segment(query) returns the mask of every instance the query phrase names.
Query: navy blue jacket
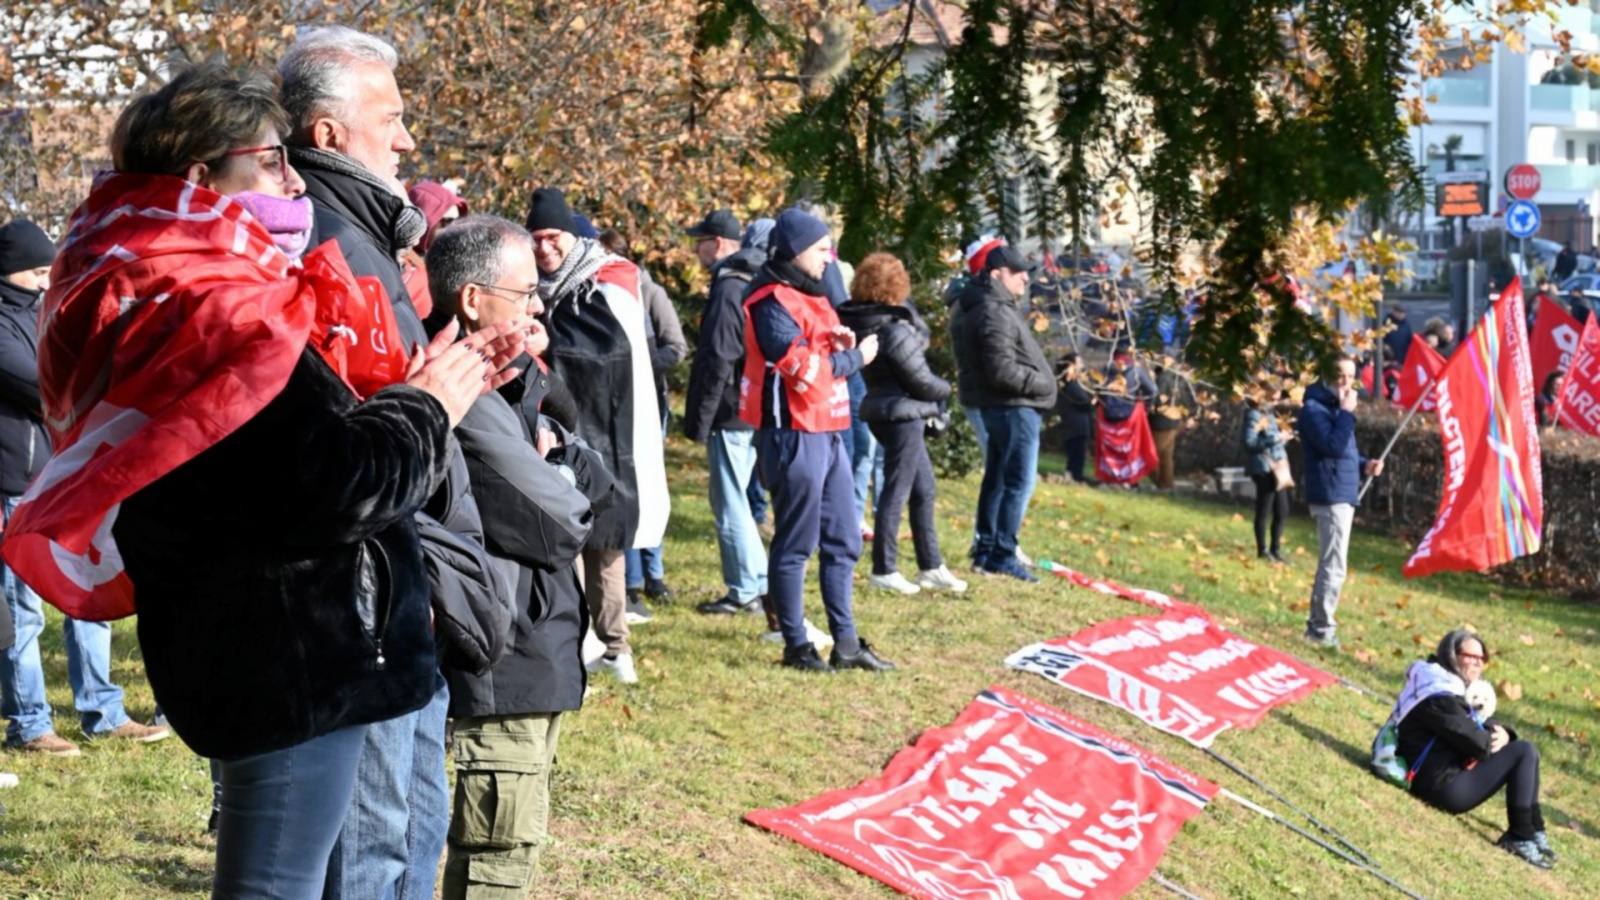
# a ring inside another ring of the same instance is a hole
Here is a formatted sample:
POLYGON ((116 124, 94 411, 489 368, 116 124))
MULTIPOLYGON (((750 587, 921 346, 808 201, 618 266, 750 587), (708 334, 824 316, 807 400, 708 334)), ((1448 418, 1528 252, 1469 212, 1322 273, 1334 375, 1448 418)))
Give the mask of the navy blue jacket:
POLYGON ((743 302, 751 282, 767 257, 760 249, 748 248, 736 252, 718 262, 711 271, 712 280, 691 367, 685 403, 684 433, 698 443, 705 443, 714 430, 752 430, 738 415, 739 380, 742 376, 745 353, 744 335, 745 317, 743 302))
POLYGON ((1367 460, 1359 452, 1356 444, 1354 414, 1340 409, 1337 394, 1319 382, 1307 388, 1298 421, 1298 433, 1304 447, 1304 466, 1303 481, 1308 505, 1356 504, 1360 488, 1361 474, 1367 460))

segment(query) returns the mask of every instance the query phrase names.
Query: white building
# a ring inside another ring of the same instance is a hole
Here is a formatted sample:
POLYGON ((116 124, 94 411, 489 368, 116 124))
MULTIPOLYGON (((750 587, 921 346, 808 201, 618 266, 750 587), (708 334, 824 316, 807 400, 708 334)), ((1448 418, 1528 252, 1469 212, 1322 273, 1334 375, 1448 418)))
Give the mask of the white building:
MULTIPOLYGON (((1592 0, 1576 7, 1559 7, 1556 22, 1537 16, 1525 31, 1527 53, 1516 53, 1497 43, 1490 60, 1466 71, 1452 70, 1428 83, 1424 92, 1432 100, 1425 105, 1431 121, 1411 130, 1413 154, 1430 175, 1446 171, 1445 141, 1457 134, 1462 140, 1455 157, 1455 170, 1488 172, 1491 214, 1508 202, 1503 185, 1505 170, 1521 162, 1531 163, 1539 169, 1543 185, 1534 200, 1542 213, 1542 226, 1536 237, 1572 244, 1581 253, 1594 247, 1594 222, 1591 211, 1600 206, 1600 76, 1590 79, 1572 70, 1552 35, 1570 32, 1572 53, 1600 54, 1600 0, 1592 0)), ((1430 181, 1426 219, 1436 235, 1440 230, 1430 181)), ((1445 56, 1460 55, 1461 49, 1445 47, 1445 56)))

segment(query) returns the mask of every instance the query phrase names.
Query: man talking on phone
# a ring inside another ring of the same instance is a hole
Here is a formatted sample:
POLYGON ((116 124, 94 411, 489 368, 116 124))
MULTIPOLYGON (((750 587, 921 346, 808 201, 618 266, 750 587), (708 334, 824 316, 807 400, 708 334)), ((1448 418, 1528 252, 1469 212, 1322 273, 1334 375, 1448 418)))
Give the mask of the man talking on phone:
POLYGON ((1304 482, 1307 500, 1318 530, 1319 558, 1311 595, 1305 638, 1318 646, 1338 649, 1335 615, 1347 569, 1346 563, 1355 506, 1358 500, 1362 475, 1377 476, 1383 471, 1382 459, 1367 459, 1359 454, 1355 436, 1355 411, 1358 404, 1355 361, 1347 355, 1337 359, 1334 380, 1317 382, 1307 388, 1298 421, 1298 433, 1304 449, 1304 482))

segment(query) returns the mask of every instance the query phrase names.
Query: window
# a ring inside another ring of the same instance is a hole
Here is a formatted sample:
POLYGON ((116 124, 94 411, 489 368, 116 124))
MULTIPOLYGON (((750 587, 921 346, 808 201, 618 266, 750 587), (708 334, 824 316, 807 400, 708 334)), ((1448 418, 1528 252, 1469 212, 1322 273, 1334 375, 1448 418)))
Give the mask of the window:
POLYGON ((1568 163, 1576 161, 1575 147, 1576 143, 1574 140, 1567 140, 1565 143, 1565 158, 1568 163))
POLYGON ((1587 142, 1586 148, 1587 164, 1594 165, 1600 164, 1600 142, 1587 142))

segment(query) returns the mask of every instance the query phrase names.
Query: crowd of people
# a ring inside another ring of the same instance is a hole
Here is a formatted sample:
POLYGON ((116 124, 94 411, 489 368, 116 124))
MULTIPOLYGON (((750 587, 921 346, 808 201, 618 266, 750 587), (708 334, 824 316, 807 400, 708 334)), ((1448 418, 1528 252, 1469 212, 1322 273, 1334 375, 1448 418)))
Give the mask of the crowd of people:
MULTIPOLYGON (((478 211, 449 185, 400 182, 410 137, 391 44, 345 27, 304 32, 270 75, 209 64, 184 69, 123 109, 109 142, 114 169, 99 176, 57 243, 24 220, 0 228, 0 485, 7 528, 2 668, 8 747, 55 756, 81 752, 54 732, 39 661, 42 597, 64 610, 69 676, 85 734, 146 743, 175 734, 213 765, 217 897, 431 897, 442 860, 444 897, 523 897, 536 876, 563 716, 581 708, 590 675, 638 681, 629 631, 672 595, 661 550, 671 505, 666 475, 667 373, 689 350, 675 310, 614 229, 599 230, 553 185, 533 191, 521 223, 478 211), (159 721, 132 722, 109 675, 110 616, 133 613, 159 721)), ((1161 485, 1170 486, 1186 380, 1118 353, 1114 396, 1086 390, 1074 354, 1052 365, 1024 314, 1036 264, 1002 241, 988 240, 950 301, 954 386, 928 364, 930 330, 915 306, 906 266, 886 252, 840 262, 827 221, 803 202, 745 226, 724 208, 685 229, 710 280, 684 402, 683 434, 704 446, 724 593, 695 607, 704 615, 764 614, 764 639, 782 644, 781 665, 804 672, 891 671, 898 666, 855 628, 853 570, 871 540, 870 588, 902 594, 966 591, 938 543, 929 437, 948 429, 953 399, 977 431, 985 459, 968 562, 980 574, 1036 582, 1018 542, 1037 476, 1042 416, 1066 410, 1069 470, 1080 481, 1092 414, 1152 400, 1161 485), (818 557, 825 629, 806 617, 805 569, 818 557), (908 512, 916 570, 901 566, 897 536, 908 512)), ((1351 366, 1335 385, 1309 396, 1300 433, 1330 460, 1307 478, 1325 547, 1308 636, 1329 642, 1349 525, 1351 366)), ((1284 452, 1274 425, 1252 425, 1251 446, 1272 460, 1284 452)), ((1268 550, 1279 556, 1280 508, 1268 550)))

